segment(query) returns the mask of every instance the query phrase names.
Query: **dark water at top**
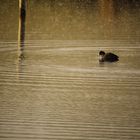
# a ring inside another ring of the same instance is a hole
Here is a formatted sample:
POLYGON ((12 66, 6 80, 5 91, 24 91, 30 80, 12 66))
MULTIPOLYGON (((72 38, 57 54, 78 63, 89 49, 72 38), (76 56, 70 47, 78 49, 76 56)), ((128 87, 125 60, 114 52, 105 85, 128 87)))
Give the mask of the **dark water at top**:
POLYGON ((18 2, 15 0, 1 0, 0 3, 0 140, 140 140, 140 52, 140 1, 120 0, 121 1, 106 0, 30 0, 27 4, 27 12, 25 34, 22 50, 18 43, 19 18, 18 9, 18 2), (98 59, 98 52, 101 50, 110 51, 115 53, 120 56, 120 61, 115 63, 109 63, 99 64, 98 59), (22 54, 22 57, 18 57, 22 54))

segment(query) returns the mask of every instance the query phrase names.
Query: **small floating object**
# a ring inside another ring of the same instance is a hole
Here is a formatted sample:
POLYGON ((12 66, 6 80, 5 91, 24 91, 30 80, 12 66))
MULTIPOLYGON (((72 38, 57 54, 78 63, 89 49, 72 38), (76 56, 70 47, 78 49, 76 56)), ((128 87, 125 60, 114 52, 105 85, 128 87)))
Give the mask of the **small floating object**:
POLYGON ((108 52, 110 53, 105 53, 104 51, 100 51, 99 54, 99 62, 114 62, 119 61, 119 57, 115 54, 108 52))

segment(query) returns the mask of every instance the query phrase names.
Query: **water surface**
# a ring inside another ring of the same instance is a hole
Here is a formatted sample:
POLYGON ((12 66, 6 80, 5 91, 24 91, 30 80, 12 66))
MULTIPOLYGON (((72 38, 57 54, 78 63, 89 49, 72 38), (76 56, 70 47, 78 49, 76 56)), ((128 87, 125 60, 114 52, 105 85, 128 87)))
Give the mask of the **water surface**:
POLYGON ((129 140, 140 140, 140 113, 139 109, 140 105, 140 51, 139 10, 139 2, 123 1, 119 3, 112 1, 93 1, 89 0, 77 2, 79 1, 49 0, 33 0, 28 2, 27 11, 25 35, 25 39, 21 50, 18 44, 18 3, 15 1, 6 0, 0 2, 0 139, 3 140, 52 140, 129 140), (114 63, 106 63, 100 64, 98 61, 98 52, 101 50, 110 51, 119 55, 121 61, 114 63), (21 53, 23 57, 19 57, 21 53))

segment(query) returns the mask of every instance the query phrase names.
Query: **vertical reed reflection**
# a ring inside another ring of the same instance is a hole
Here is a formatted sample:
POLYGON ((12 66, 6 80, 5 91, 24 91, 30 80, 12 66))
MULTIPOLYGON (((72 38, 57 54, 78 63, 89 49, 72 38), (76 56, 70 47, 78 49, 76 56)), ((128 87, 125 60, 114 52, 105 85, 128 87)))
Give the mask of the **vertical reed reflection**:
POLYGON ((20 59, 23 59, 24 57, 24 48, 25 34, 25 30, 26 16, 26 0, 19 0, 19 21, 18 36, 18 55, 20 59))
POLYGON ((25 32, 26 16, 26 0, 19 0, 19 20, 18 35, 18 59, 17 66, 18 80, 19 78, 19 73, 21 73, 23 68, 22 69, 23 63, 23 61, 25 57, 24 56, 24 46, 25 36, 25 32))
POLYGON ((104 37, 108 36, 106 37, 111 37, 112 35, 112 34, 114 27, 113 28, 114 23, 113 23, 115 19, 113 18, 115 18, 114 15, 115 17, 114 12, 114 6, 113 2, 115 1, 112 0, 99 0, 100 9, 100 13, 101 17, 100 16, 101 20, 101 29, 102 27, 105 31, 104 33, 103 31, 104 37))

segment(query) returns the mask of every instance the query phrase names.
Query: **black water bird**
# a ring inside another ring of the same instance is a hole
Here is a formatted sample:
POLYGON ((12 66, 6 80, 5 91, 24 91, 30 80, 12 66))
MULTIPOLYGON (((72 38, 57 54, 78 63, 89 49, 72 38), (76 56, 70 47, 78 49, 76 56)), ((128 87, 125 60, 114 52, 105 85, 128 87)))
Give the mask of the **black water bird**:
POLYGON ((99 54, 99 62, 115 62, 119 60, 119 57, 115 54, 108 52, 110 53, 105 53, 104 51, 100 51, 99 54))

